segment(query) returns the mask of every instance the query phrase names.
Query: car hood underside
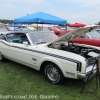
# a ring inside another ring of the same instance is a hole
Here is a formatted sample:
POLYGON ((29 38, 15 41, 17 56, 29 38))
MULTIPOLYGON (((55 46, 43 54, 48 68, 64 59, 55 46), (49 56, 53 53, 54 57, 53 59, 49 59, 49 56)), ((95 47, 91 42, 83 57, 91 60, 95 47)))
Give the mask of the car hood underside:
POLYGON ((64 35, 58 38, 54 41, 48 44, 48 45, 58 43, 62 41, 62 42, 65 41, 69 43, 70 42, 74 39, 83 35, 97 28, 97 26, 94 26, 90 27, 84 27, 76 29, 68 33, 67 33, 64 35))

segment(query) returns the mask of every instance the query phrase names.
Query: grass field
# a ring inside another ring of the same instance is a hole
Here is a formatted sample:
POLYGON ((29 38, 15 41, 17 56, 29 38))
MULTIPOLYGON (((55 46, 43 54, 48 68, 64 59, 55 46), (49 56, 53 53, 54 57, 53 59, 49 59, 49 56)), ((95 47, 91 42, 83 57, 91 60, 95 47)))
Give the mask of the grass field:
MULTIPOLYGON (((48 83, 45 79, 43 74, 35 70, 25 66, 8 60, 9 61, 4 62, 0 62, 0 100, 100 100, 100 98, 99 98, 92 93, 84 93, 80 94, 80 92, 82 88, 84 83, 82 81, 71 79, 66 79, 64 84, 60 85, 55 85, 48 83)), ((95 88, 96 79, 95 78, 91 80, 90 80, 86 86, 84 90, 85 91, 87 91, 92 92, 95 88)), ((100 96, 100 85, 99 88, 95 93, 99 96, 100 96)))

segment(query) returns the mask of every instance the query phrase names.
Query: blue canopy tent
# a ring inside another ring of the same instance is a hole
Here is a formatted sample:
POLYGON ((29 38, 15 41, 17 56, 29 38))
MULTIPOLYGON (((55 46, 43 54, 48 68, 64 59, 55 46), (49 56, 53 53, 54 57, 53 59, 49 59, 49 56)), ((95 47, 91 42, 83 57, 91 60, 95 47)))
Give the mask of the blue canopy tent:
POLYGON ((42 12, 38 12, 33 14, 32 14, 18 18, 14 19, 14 23, 32 23, 45 24, 65 24, 68 22, 65 20, 52 15, 42 12))

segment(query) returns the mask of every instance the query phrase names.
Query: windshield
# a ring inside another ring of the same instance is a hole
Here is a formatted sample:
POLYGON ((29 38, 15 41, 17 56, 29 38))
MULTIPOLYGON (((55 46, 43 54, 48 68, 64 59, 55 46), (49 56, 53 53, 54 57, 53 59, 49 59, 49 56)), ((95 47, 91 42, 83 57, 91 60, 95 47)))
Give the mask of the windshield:
POLYGON ((29 35, 33 43, 34 44, 38 44, 50 42, 58 38, 53 32, 47 31, 48 32, 44 31, 39 32, 41 31, 37 32, 37 31, 33 33, 29 33, 29 35))
POLYGON ((88 33, 92 38, 100 38, 100 33, 99 33, 96 31, 92 31, 88 33))

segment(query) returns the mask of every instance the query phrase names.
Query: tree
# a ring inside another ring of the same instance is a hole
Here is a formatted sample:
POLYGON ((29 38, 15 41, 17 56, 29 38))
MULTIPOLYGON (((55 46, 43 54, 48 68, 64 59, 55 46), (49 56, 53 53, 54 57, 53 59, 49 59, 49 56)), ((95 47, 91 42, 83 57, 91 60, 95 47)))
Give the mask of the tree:
POLYGON ((0 22, 6 24, 10 23, 8 24, 11 24, 15 22, 13 20, 1 19, 0 18, 0 22))
POLYGON ((100 22, 98 22, 99 27, 100 26, 100 22))

